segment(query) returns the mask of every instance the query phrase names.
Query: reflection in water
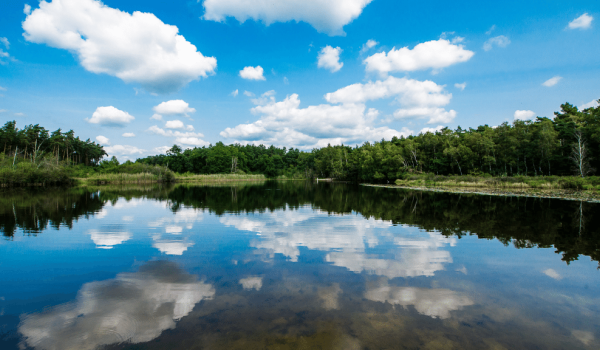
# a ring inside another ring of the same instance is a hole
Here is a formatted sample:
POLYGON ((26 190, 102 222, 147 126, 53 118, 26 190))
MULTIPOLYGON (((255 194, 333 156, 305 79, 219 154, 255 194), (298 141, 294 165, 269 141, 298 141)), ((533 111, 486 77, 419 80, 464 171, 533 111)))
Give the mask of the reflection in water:
POLYGON ((245 290, 251 290, 253 289, 259 291, 262 287, 262 277, 248 277, 246 278, 240 279, 239 282, 245 290))
POLYGON ((192 208, 179 208, 179 210, 168 216, 164 216, 149 223, 148 226, 152 228, 156 228, 164 230, 164 232, 157 232, 152 234, 153 243, 153 247, 157 249, 162 253, 169 255, 181 255, 195 244, 186 236, 193 228, 195 223, 203 220, 203 211, 192 208))
POLYGON ((105 230, 100 231, 95 229, 91 229, 87 232, 91 237, 92 241, 95 243, 97 248, 104 249, 112 249, 116 245, 118 245, 130 239, 131 237, 131 233, 126 231, 120 230, 118 226, 117 228, 108 228, 105 230))
POLYGON ((450 311, 459 310, 465 306, 469 306, 474 304, 471 299, 454 291, 446 289, 432 289, 408 287, 393 287, 386 284, 388 283, 380 283, 379 285, 368 288, 365 294, 365 298, 373 301, 405 306, 413 305, 417 311, 421 314, 435 318, 445 319, 450 317, 450 311))
POLYGON ((149 341, 159 336, 163 330, 175 327, 176 321, 189 314, 197 303, 204 299, 211 299, 216 292, 211 285, 198 281, 196 277, 180 269, 175 263, 166 261, 155 261, 144 264, 137 273, 120 273, 115 279, 88 283, 81 288, 75 302, 56 306, 46 312, 25 316, 18 330, 25 338, 26 345, 38 349, 55 349, 74 350, 95 349, 100 346, 121 342, 139 343, 149 341))

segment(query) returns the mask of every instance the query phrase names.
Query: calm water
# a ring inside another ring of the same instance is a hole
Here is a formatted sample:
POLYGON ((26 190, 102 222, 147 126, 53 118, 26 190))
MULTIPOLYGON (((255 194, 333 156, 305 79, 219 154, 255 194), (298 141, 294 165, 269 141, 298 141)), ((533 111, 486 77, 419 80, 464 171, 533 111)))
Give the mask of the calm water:
POLYGON ((333 184, 281 182, 217 187, 111 187, 92 190, 3 191, 0 200, 0 349, 473 349, 600 349, 600 205, 567 201, 440 194, 333 184))

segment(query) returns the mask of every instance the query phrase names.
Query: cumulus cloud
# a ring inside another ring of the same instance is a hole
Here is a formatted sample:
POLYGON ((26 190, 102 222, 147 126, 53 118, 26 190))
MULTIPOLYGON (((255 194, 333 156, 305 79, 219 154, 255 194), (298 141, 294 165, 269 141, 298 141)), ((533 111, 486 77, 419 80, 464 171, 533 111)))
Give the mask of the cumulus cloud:
POLYGON ((394 112, 394 117, 399 119, 408 118, 429 118, 428 123, 450 123, 455 117, 457 113, 453 110, 448 111, 441 107, 450 103, 452 96, 453 95, 444 91, 444 86, 441 86, 431 81, 421 81, 405 78, 397 78, 390 76, 386 80, 371 82, 364 84, 357 83, 340 89, 335 92, 326 94, 325 99, 331 103, 341 103, 345 104, 362 103, 371 100, 394 97, 403 107, 394 112))
POLYGON ((255 67, 247 66, 239 72, 239 76, 243 78, 243 79, 252 80, 266 80, 264 76, 263 75, 263 68, 260 66, 255 67))
POLYGON ((363 54, 370 50, 372 48, 378 45, 379 44, 377 41, 370 39, 362 46, 360 53, 363 54))
POLYGON ((106 126, 115 126, 120 127, 125 125, 129 123, 135 119, 135 118, 128 113, 120 110, 112 106, 105 107, 98 107, 93 114, 91 118, 85 120, 89 123, 96 124, 106 126))
POLYGON ((155 125, 149 128, 148 131, 157 135, 175 138, 175 142, 182 145, 197 146, 197 147, 208 146, 209 143, 201 139, 204 135, 200 133, 197 133, 190 131, 183 132, 181 131, 165 130, 155 125))
POLYGON ((133 137, 137 136, 133 133, 124 133, 123 132, 122 137, 129 137, 127 138, 131 137, 133 137))
POLYGON ((148 342, 158 337, 165 330, 175 328, 176 322, 190 313, 197 303, 204 299, 212 299, 215 293, 214 286, 199 281, 195 275, 188 274, 175 263, 167 261, 152 261, 141 266, 139 272, 118 274, 114 279, 85 283, 78 293, 75 301, 57 306, 43 312, 28 315, 23 318, 18 330, 24 337, 23 341, 28 347, 40 349, 90 350, 125 341, 134 343, 148 342))
POLYGON ((579 109, 579 110, 583 110, 582 111, 589 108, 595 108, 599 106, 598 100, 594 100, 580 106, 579 109))
POLYGON ((359 16, 363 9, 373 0, 279 0, 275 5, 270 1, 264 0, 250 1, 228 0, 204 0, 203 5, 206 11, 202 19, 220 22, 225 21, 226 17, 233 17, 242 23, 249 19, 264 22, 267 26, 275 22, 302 21, 308 23, 318 31, 332 35, 345 35, 343 27, 359 16))
POLYGON ((85 70, 98 74, 102 73, 117 77, 128 83, 138 83, 148 91, 156 93, 167 93, 176 91, 190 82, 214 73, 217 63, 215 57, 204 57, 194 46, 178 33, 178 28, 164 23, 153 14, 136 11, 132 14, 108 7, 97 0, 56 0, 50 3, 42 1, 39 8, 32 11, 23 23, 24 37, 28 41, 70 51, 76 54, 85 70))
POLYGON ((570 22, 569 21, 568 28, 571 29, 580 29, 582 30, 589 29, 593 20, 593 17, 588 15, 589 14, 585 13, 584 14, 570 22))
POLYGON ((501 35, 489 39, 484 43, 483 48, 486 51, 490 51, 495 46, 502 48, 504 48, 508 46, 511 42, 509 38, 503 35, 501 35))
POLYGON ((29 15, 31 12, 31 6, 29 4, 25 4, 24 6, 23 13, 27 15, 29 15))
POLYGON ((143 149, 139 149, 138 147, 130 145, 115 145, 113 146, 104 147, 104 149, 108 155, 125 155, 142 154, 147 151, 143 149))
POLYGON ((542 85, 547 87, 551 87, 559 83, 562 78, 563 77, 557 76, 556 76, 549 79, 543 83, 542 84, 542 85))
POLYGON ((165 128, 170 129, 183 129, 185 125, 184 124, 182 121, 178 120, 174 120, 170 121, 167 121, 165 124, 165 128))
POLYGON ((339 63, 339 56, 342 50, 342 49, 338 47, 334 48, 330 46, 325 46, 320 52, 318 56, 318 67, 321 68, 328 69, 332 72, 337 72, 343 67, 343 63, 339 63))
POLYGON ((163 115, 182 115, 188 117, 188 113, 194 113, 197 109, 190 108, 188 103, 183 100, 172 100, 163 102, 152 108, 157 114, 161 115, 161 120, 163 115))
POLYGON ((461 83, 455 83, 454 85, 456 88, 461 90, 461 92, 462 90, 463 92, 467 85, 467 83, 465 82, 461 83))
POLYGON ((377 302, 387 302, 391 304, 406 306, 413 305, 416 310, 421 314, 434 318, 446 319, 450 317, 450 312, 464 308, 462 307, 473 305, 473 301, 469 298, 451 290, 445 289, 432 289, 408 287, 393 287, 383 283, 383 285, 368 289, 365 293, 365 298, 377 302))
POLYGON ((234 97, 237 97, 239 93, 239 90, 237 89, 233 91, 230 95, 234 97))
POLYGON ((434 128, 428 128, 428 127, 421 129, 419 133, 422 134, 429 133, 427 132, 431 133, 435 134, 435 133, 440 131, 445 128, 443 127, 445 126, 440 125, 434 128))
POLYGON ((219 134, 223 137, 230 138, 243 143, 262 143, 282 145, 292 145, 306 149, 314 147, 322 147, 328 144, 353 144, 377 140, 384 138, 389 140, 394 136, 407 136, 413 132, 406 129, 398 131, 385 127, 374 128, 373 123, 380 113, 375 109, 366 109, 365 104, 349 104, 338 106, 324 104, 300 109, 300 101, 296 93, 277 103, 273 98, 266 104, 252 108, 251 113, 262 116, 259 120, 250 124, 241 124, 233 128, 227 128, 219 134))
POLYGON ((376 72, 382 75, 385 75, 391 72, 403 72, 432 69, 437 70, 459 63, 468 61, 474 54, 474 52, 464 49, 464 46, 454 41, 441 38, 416 45, 412 50, 407 47, 404 47, 397 50, 394 48, 388 52, 380 52, 366 58, 363 62, 366 66, 366 72, 376 72))
POLYGON ((109 139, 107 137, 100 135, 95 138, 97 142, 101 144, 102 145, 109 145, 110 143, 109 139))
POLYGON ((514 114, 514 120, 529 120, 533 119, 536 115, 535 112, 534 112, 530 110, 516 110, 514 114))

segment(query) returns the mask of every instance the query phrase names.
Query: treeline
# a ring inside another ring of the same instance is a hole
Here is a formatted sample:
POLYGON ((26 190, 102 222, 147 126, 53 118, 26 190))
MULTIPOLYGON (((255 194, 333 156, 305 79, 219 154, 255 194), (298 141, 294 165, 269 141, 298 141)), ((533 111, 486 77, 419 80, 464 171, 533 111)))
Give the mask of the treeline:
POLYGON ((408 174, 425 173, 440 175, 540 176, 559 175, 575 175, 583 177, 594 172, 600 165, 600 107, 590 108, 582 111, 568 103, 561 105, 561 112, 555 112, 555 119, 541 118, 531 121, 516 120, 512 123, 506 122, 496 127, 486 125, 476 128, 452 130, 448 128, 415 136, 403 137, 351 147, 343 145, 326 147, 306 152, 295 149, 236 144, 226 145, 221 142, 206 147, 183 150, 176 145, 165 154, 136 160, 141 163, 164 165, 179 173, 189 172, 199 174, 232 173, 240 172, 264 174, 269 177, 279 176, 313 178, 332 178, 357 182, 391 182, 408 174))
POLYGON ((74 164, 97 165, 104 156, 107 155, 102 146, 88 139, 84 141, 74 135, 74 130, 64 132, 60 129, 50 132, 38 124, 25 126, 23 129, 18 129, 15 121, 8 121, 0 130, 0 146, 5 157, 12 157, 15 162, 17 158, 29 160, 34 163, 43 158, 52 158, 57 163, 65 161, 69 164, 74 164))

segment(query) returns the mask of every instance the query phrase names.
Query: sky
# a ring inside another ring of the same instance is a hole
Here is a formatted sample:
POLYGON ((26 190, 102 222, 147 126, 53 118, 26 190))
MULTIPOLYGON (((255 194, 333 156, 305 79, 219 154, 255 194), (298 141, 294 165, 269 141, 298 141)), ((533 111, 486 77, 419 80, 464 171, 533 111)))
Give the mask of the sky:
POLYGON ((73 129, 76 135, 102 144, 109 155, 125 160, 163 153, 175 143, 185 148, 207 146, 216 142, 284 146, 305 150, 336 144, 355 145, 451 127, 493 126, 516 120, 551 116, 567 101, 581 108, 595 106, 600 96, 600 3, 596 1, 532 1, 474 2, 370 0, 185 0, 160 1, 72 0, 33 1, 0 0, 0 123, 15 120, 19 128, 36 123, 52 131, 73 129))

